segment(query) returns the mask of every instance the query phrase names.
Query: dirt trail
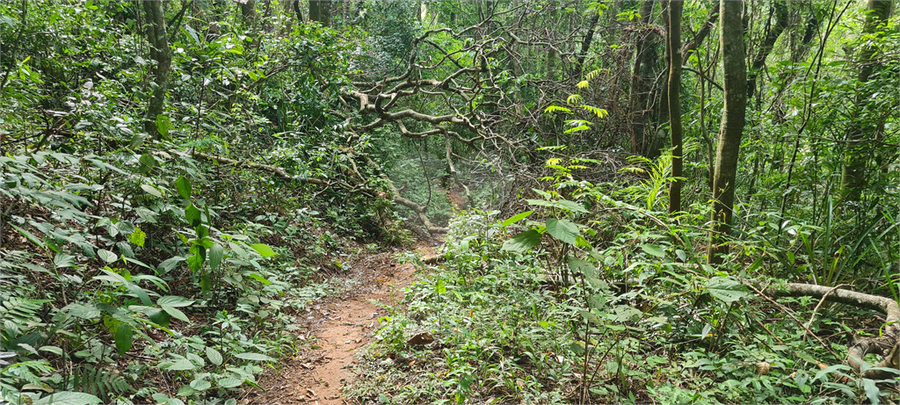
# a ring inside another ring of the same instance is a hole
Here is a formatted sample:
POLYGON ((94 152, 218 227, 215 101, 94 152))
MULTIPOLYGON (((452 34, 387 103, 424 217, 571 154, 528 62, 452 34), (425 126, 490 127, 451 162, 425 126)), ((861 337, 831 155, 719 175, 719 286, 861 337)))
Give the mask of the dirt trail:
MULTIPOLYGON (((353 382, 353 374, 348 370, 355 360, 355 351, 369 342, 378 326, 378 318, 387 314, 385 310, 369 300, 393 306, 402 300, 404 287, 411 283, 415 270, 412 264, 401 265, 394 260, 391 253, 382 253, 364 257, 352 263, 350 273, 345 277, 356 281, 343 295, 317 301, 298 316, 303 326, 303 337, 313 339, 303 346, 308 347, 293 358, 284 360, 282 369, 260 378, 259 384, 267 391, 254 390, 248 393, 238 404, 268 403, 273 404, 348 404, 341 396, 341 388, 353 382)), ((433 249, 423 246, 416 250, 420 257, 433 254, 433 249)))

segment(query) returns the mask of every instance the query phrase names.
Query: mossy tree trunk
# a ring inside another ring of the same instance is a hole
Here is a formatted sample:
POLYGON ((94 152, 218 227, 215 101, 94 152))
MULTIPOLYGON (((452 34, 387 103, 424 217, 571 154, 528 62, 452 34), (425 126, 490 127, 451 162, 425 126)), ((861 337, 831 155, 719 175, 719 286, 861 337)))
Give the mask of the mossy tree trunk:
POLYGON ((162 136, 157 127, 157 117, 163 113, 166 95, 169 85, 169 78, 171 71, 171 52, 169 48, 164 9, 164 1, 143 1, 143 6, 148 19, 147 35, 150 46, 150 57, 156 64, 152 70, 153 90, 147 110, 144 125, 145 131, 156 138, 162 136))
POLYGON ((742 14, 743 1, 721 0, 720 7, 720 39, 724 77, 724 104, 722 120, 718 137, 713 184, 713 208, 712 229, 708 251, 708 262, 720 264, 723 254, 727 254, 728 250, 722 237, 730 233, 732 220, 737 167, 741 140, 744 126, 747 97, 746 51, 743 34, 742 14))

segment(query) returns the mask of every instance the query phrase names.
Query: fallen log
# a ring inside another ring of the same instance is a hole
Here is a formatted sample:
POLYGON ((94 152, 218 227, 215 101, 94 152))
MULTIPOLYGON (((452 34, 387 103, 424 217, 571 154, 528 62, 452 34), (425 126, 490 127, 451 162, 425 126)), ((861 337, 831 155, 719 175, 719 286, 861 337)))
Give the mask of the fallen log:
POLYGON ((857 338, 849 349, 846 362, 864 378, 873 379, 888 379, 895 378, 898 374, 883 369, 900 370, 900 307, 896 301, 889 298, 842 289, 810 284, 794 283, 789 283, 782 285, 773 285, 764 283, 757 280, 743 280, 747 284, 761 289, 763 294, 774 296, 808 296, 822 298, 827 301, 841 303, 858 307, 876 310, 886 315, 881 336, 857 338), (873 366, 864 361, 865 356, 871 353, 881 356, 882 360, 873 366))

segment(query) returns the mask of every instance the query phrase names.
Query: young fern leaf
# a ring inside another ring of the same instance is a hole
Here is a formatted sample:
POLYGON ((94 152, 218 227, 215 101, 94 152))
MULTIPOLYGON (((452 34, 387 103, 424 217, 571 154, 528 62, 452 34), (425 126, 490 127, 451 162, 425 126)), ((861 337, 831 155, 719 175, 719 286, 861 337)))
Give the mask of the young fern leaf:
POLYGON ((569 109, 564 107, 556 106, 548 106, 545 110, 544 112, 546 113, 563 112, 569 114, 573 112, 569 109))

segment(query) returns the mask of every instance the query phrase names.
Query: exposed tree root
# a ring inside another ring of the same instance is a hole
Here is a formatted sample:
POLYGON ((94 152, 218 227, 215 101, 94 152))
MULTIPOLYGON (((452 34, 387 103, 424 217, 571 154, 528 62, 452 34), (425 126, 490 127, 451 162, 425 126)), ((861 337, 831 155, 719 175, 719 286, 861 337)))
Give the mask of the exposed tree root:
POLYGON ((746 284, 761 288, 763 294, 774 296, 809 296, 821 298, 830 301, 876 310, 884 313, 886 317, 881 336, 872 338, 858 338, 849 350, 846 362, 864 378, 875 379, 884 379, 895 378, 897 374, 884 370, 874 369, 871 367, 900 370, 900 307, 897 302, 891 299, 884 297, 824 286, 796 283, 790 283, 782 285, 767 285, 757 280, 745 280, 746 284), (882 360, 873 366, 868 364, 864 360, 865 356, 871 353, 881 356, 882 360))

